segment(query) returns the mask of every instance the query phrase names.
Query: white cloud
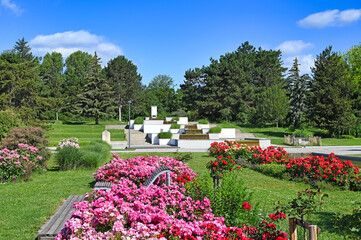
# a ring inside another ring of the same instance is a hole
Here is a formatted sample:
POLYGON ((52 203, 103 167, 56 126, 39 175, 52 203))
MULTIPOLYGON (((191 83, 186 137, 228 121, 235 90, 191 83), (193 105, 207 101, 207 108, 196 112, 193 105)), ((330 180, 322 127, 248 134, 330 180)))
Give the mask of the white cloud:
POLYGON ((314 58, 311 53, 307 55, 300 55, 292 56, 284 58, 284 64, 289 70, 293 63, 295 58, 297 57, 299 65, 300 74, 311 74, 311 67, 314 67, 314 58))
POLYGON ((20 16, 24 10, 18 7, 15 3, 11 2, 11 0, 1 0, 1 5, 6 8, 9 9, 15 13, 16 15, 20 16))
POLYGON ((49 35, 39 35, 32 39, 29 43, 33 50, 34 54, 42 56, 49 52, 58 52, 62 54, 65 59, 68 56, 72 53, 79 50, 92 54, 96 51, 99 57, 102 58, 102 64, 105 65, 110 59, 122 54, 121 48, 114 44, 107 41, 102 37, 94 34, 89 33, 88 31, 81 30, 76 32, 72 31, 69 31, 61 33, 57 33, 49 35))
POLYGON ((350 9, 342 11, 341 11, 337 9, 333 10, 327 10, 325 11, 312 14, 303 19, 299 21, 298 20, 298 25, 305 28, 323 28, 327 26, 342 26, 351 23, 360 19, 361 15, 361 9, 350 9))
POLYGON ((314 47, 315 46, 311 43, 305 43, 304 41, 300 40, 297 40, 293 41, 286 41, 275 48, 281 50, 283 54, 288 55, 293 55, 301 53, 304 50, 314 47))

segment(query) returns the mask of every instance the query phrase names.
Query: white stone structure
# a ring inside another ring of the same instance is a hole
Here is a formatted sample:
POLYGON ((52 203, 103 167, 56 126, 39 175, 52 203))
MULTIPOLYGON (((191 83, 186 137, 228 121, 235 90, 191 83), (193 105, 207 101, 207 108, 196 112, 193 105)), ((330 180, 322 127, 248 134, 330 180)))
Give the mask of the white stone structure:
MULTIPOLYGON (((134 124, 134 120, 130 120, 130 128, 136 130, 142 131, 147 134, 147 137, 152 144, 157 145, 168 145, 177 146, 180 148, 200 148, 209 148, 211 143, 218 141, 230 140, 233 141, 237 140, 236 137, 236 128, 223 128, 220 133, 209 133, 210 125, 208 124, 196 124, 196 129, 201 130, 203 137, 206 133, 208 135, 208 139, 184 139, 184 135, 181 140, 179 136, 187 132, 185 128, 188 124, 188 117, 180 117, 176 122, 180 125, 180 129, 171 129, 171 124, 168 122, 174 121, 175 117, 166 117, 164 120, 160 119, 153 119, 157 117, 157 106, 151 106, 151 118, 146 117, 143 124, 134 124), (172 139, 159 139, 158 134, 161 132, 172 132, 172 139)), ((253 141, 257 140, 262 148, 265 148, 271 145, 270 140, 268 139, 249 138, 244 140, 249 140, 253 141)), ((110 142, 110 135, 109 140, 110 142)))

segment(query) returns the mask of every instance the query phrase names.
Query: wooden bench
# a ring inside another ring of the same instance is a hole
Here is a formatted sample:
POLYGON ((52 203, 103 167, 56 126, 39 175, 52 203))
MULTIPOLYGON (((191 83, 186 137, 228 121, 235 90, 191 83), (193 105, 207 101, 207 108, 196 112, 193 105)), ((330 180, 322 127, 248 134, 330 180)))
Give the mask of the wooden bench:
POLYGON ((70 195, 67 200, 63 203, 63 205, 59 207, 58 211, 46 222, 40 230, 37 239, 40 240, 46 240, 55 239, 55 238, 61 231, 64 227, 65 222, 71 217, 72 213, 75 209, 73 209, 73 205, 75 202, 79 202, 83 200, 84 196, 85 195, 70 195))
MULTIPOLYGON (((60 206, 56 213, 46 222, 40 230, 37 239, 40 240, 46 240, 55 239, 55 238, 61 231, 64 227, 65 222, 72 216, 72 212, 74 211, 73 205, 75 202, 79 202, 83 200, 84 199, 84 195, 72 195, 68 197, 68 199, 62 204, 64 205, 60 206)), ((101 189, 105 190, 107 189, 111 189, 112 185, 112 183, 108 182, 96 182, 94 189, 101 189)))

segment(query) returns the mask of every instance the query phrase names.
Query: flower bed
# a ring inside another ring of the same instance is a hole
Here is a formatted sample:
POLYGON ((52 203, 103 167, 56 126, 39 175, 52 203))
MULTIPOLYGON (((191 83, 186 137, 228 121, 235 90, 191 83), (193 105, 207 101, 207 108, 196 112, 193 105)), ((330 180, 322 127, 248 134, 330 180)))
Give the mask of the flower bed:
POLYGON ((255 164, 278 164, 286 166, 285 172, 289 174, 293 178, 299 178, 307 180, 309 182, 325 181, 351 190, 360 191, 361 189, 361 176, 360 169, 354 166, 351 161, 341 161, 332 153, 326 158, 322 156, 310 156, 303 158, 290 158, 282 147, 275 148, 271 146, 265 149, 258 147, 240 147, 239 144, 228 141, 221 143, 216 142, 211 144, 209 151, 211 156, 221 156, 225 158, 229 156, 232 158, 237 157, 245 158, 249 162, 255 164))
POLYGON ((29 176, 34 170, 44 169, 43 157, 38 155, 38 149, 34 147, 30 146, 26 144, 18 144, 18 148, 14 150, 9 150, 5 148, 5 149, 0 150, 0 182, 4 182, 13 181, 20 177, 29 176))
MULTIPOLYGON (((186 190, 182 187, 186 181, 192 181, 196 174, 184 163, 173 158, 165 157, 137 157, 130 159, 121 159, 115 154, 114 159, 108 164, 100 168, 94 175, 95 180, 115 182, 111 190, 96 190, 86 195, 87 200, 74 204, 76 210, 56 239, 176 239, 239 239, 243 240, 250 239, 247 235, 261 239, 275 239, 280 240, 287 239, 285 233, 278 231, 273 223, 261 222, 259 227, 246 226, 242 228, 225 226, 223 217, 217 217, 213 215, 209 199, 205 198, 201 201, 183 195, 186 190), (157 168, 166 165, 172 169, 172 183, 169 187, 162 183, 162 179, 149 187, 145 187, 141 185, 150 174, 157 168)), ((245 203, 246 209, 252 209, 249 204, 245 203)))

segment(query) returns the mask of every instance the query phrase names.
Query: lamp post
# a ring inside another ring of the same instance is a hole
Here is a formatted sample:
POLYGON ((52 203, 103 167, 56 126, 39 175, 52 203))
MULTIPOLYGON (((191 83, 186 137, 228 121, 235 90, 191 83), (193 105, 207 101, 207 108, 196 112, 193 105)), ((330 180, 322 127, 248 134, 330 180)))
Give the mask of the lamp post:
POLYGON ((128 102, 129 106, 129 119, 128 130, 129 130, 128 134, 129 132, 128 137, 128 147, 130 150, 130 124, 131 126, 130 121, 130 104, 133 102, 129 100, 128 102))

